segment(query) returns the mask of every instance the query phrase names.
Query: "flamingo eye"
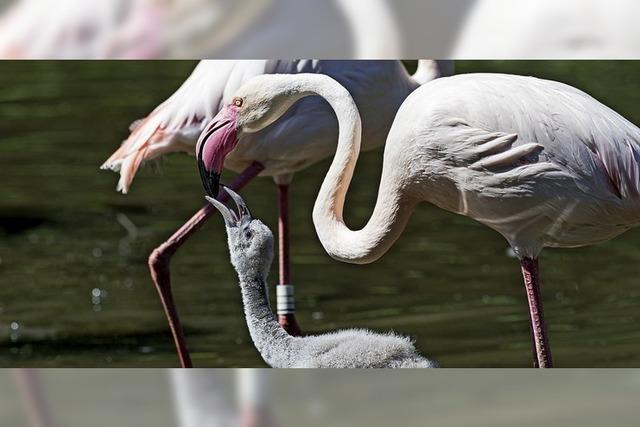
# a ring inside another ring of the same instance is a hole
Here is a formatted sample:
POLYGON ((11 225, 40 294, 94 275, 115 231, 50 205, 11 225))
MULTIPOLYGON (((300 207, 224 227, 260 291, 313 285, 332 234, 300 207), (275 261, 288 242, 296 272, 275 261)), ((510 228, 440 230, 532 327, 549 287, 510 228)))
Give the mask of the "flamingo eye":
POLYGON ((243 103, 243 99, 238 97, 236 98, 234 98, 233 103, 236 107, 242 107, 243 103))

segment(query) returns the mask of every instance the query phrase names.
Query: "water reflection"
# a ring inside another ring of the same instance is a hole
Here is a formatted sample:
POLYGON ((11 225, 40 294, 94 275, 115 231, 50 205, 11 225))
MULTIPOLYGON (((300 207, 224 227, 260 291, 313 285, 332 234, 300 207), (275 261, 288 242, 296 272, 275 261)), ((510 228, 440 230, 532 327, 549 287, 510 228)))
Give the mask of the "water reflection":
POLYGON ((37 372, 25 371, 0 373, 0 423, 12 426, 24 425, 26 416, 30 417, 32 426, 49 427, 53 424, 70 427, 90 425, 94 427, 119 425, 200 427, 217 426, 247 427, 286 426, 345 426, 432 425, 480 425, 501 426, 577 425, 588 427, 603 426, 615 419, 615 426, 637 426, 637 394, 640 389, 640 379, 634 370, 561 370, 545 375, 529 370, 498 372, 492 370, 332 371, 302 370, 245 372, 229 370, 199 370, 182 373, 172 372, 170 381, 165 371, 155 370, 52 370, 37 372))
POLYGON ((553 0, 542 0, 522 5, 501 0, 344 0, 321 1, 311 0, 118 0, 58 0, 54 8, 45 0, 0 0, 5 10, 0 19, 0 58, 287 58, 302 57, 325 58, 381 58, 392 59, 402 57, 465 58, 633 58, 639 57, 638 30, 635 21, 639 6, 636 0, 593 1, 567 0, 560 4, 553 0))
POLYGON ((307 47, 311 43, 327 55, 337 48, 343 55, 364 58, 384 57, 393 58, 401 56, 401 40, 391 5, 387 0, 339 0, 324 2, 309 0, 195 0, 184 1, 150 0, 101 0, 89 3, 81 0, 60 0, 53 11, 41 0, 19 0, 10 5, 0 21, 0 56, 18 58, 143 58, 161 57, 182 58, 207 57, 270 57, 269 52, 291 48, 301 49, 300 38, 291 37, 304 35, 307 47))

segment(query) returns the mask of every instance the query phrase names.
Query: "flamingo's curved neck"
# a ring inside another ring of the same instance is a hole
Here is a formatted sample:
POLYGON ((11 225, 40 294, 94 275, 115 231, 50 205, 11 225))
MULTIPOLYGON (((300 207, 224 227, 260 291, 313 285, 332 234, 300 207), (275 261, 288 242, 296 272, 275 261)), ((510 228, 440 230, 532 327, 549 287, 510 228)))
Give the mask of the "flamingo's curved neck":
POLYGON ((361 119, 355 103, 347 90, 329 77, 320 75, 299 75, 300 82, 296 90, 305 95, 316 94, 324 98, 333 109, 337 117, 339 126, 339 138, 335 156, 322 185, 315 203, 313 213, 314 224, 320 240, 329 255, 338 260, 353 263, 368 263, 374 261, 384 254, 401 234, 415 205, 415 201, 403 195, 401 174, 390 167, 384 167, 378 196, 374 211, 366 226, 362 230, 352 231, 344 224, 343 213, 345 199, 359 154, 361 139, 361 119))

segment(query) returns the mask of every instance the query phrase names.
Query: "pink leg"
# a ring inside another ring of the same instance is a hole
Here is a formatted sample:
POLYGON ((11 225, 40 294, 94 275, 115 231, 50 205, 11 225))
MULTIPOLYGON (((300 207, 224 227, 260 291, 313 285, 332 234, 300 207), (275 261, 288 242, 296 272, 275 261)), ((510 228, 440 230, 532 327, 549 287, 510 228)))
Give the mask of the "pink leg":
MULTIPOLYGON (((172 257, 177 251, 204 223, 216 210, 208 203, 202 208, 167 240, 153 251, 149 258, 148 263, 152 279, 160 297, 178 353, 181 367, 187 368, 192 366, 183 331, 174 302, 171 290, 170 263, 172 257)), ((235 190, 239 190, 261 172, 264 168, 260 163, 253 163, 235 179, 229 187, 235 190)), ((218 199, 223 202, 228 199, 228 193, 222 192, 218 199)))
POLYGON ((49 427, 53 426, 53 421, 49 411, 41 384, 35 371, 31 369, 15 369, 13 372, 27 416, 29 427, 49 427))
POLYGON ((533 332, 533 328, 530 327, 531 347, 532 354, 533 366, 535 368, 539 368, 537 351, 535 338, 533 332))
MULTIPOLYGON (((279 249, 279 282, 278 286, 282 286, 286 285, 291 286, 290 275, 289 248, 289 232, 288 209, 288 197, 289 185, 278 185, 279 207, 278 235, 279 249)), ((280 325, 292 336, 301 336, 301 331, 294 314, 292 305, 283 309, 278 308, 278 317, 280 325)))
POLYGON ((289 232, 288 209, 288 197, 289 185, 278 185, 279 207, 278 229, 279 233, 279 284, 283 285, 290 284, 289 248, 289 232))
POLYGON ((538 260, 530 258, 524 258, 520 260, 528 300, 530 316, 530 323, 535 351, 534 367, 545 368, 550 368, 553 366, 551 353, 544 319, 543 306, 541 294, 538 260))

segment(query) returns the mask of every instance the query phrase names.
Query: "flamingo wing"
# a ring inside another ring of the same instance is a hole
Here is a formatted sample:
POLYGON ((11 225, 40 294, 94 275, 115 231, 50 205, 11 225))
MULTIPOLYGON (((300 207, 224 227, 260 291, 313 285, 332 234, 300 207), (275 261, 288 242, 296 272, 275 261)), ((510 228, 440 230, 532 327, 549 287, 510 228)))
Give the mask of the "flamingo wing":
POLYGON ((547 130, 537 133, 540 143, 545 146, 545 153, 550 160, 570 170, 574 176, 583 178, 583 181, 594 183, 597 177, 602 177, 604 181, 608 181, 609 194, 613 194, 619 198, 637 199, 640 195, 640 129, 615 111, 580 90, 560 83, 552 82, 547 105, 554 105, 547 114, 537 113, 538 128, 547 130))
POLYGON ((595 160, 599 167, 605 171, 616 195, 620 198, 640 198, 640 132, 638 128, 613 111, 613 115, 603 116, 597 116, 593 118, 598 131, 584 142, 593 154, 595 160))
POLYGON ((453 145, 470 166, 475 163, 474 168, 488 168, 500 166, 524 157, 530 162, 551 164, 573 178, 576 184, 585 192, 603 197, 640 198, 640 129, 616 112, 584 92, 562 83, 529 77, 495 74, 471 74, 457 76, 435 81, 426 85, 434 90, 434 96, 441 100, 441 104, 431 108, 444 117, 464 117, 464 119, 452 119, 451 125, 444 128, 458 129, 460 135, 452 137, 459 142, 453 145), (471 140, 475 138, 488 144, 487 148, 509 148, 482 158, 464 157, 473 154, 474 150, 467 150, 465 135, 471 140), (518 134, 510 147, 506 140, 499 140, 504 135, 518 134), (472 131, 467 129, 477 128, 477 135, 472 131), (537 160, 530 155, 537 152, 537 160))

